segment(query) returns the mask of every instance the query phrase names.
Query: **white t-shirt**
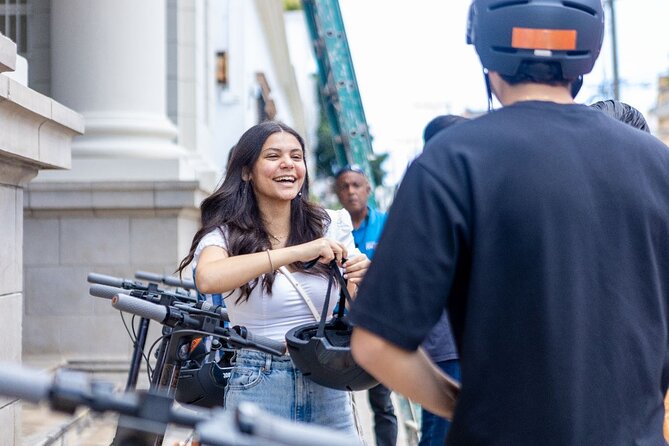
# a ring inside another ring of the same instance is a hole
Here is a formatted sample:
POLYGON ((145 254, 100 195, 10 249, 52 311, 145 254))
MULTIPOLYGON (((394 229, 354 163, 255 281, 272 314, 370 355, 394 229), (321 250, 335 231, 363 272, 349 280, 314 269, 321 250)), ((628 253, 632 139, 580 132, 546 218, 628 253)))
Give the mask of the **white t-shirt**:
MULTIPOLYGON (((225 294, 225 301, 231 324, 244 326, 252 333, 280 341, 284 341, 286 332, 299 325, 314 322, 314 317, 304 300, 285 276, 279 270, 275 277, 271 295, 267 295, 262 286, 262 277, 245 302, 236 303, 242 292, 238 288, 229 295, 225 294)), ((359 255, 360 251, 355 247, 352 231, 353 227, 349 213, 344 209, 337 211, 327 210, 332 221, 326 231, 325 237, 339 241, 346 246, 349 258, 359 255)), ((294 271, 292 275, 312 301, 318 312, 322 311, 328 284, 327 278, 294 271)), ((215 229, 204 236, 196 248, 192 265, 194 270, 202 250, 208 246, 218 246, 227 250, 227 245, 221 230, 215 229)), ((339 288, 336 283, 331 292, 328 314, 331 314, 339 298, 339 288)))

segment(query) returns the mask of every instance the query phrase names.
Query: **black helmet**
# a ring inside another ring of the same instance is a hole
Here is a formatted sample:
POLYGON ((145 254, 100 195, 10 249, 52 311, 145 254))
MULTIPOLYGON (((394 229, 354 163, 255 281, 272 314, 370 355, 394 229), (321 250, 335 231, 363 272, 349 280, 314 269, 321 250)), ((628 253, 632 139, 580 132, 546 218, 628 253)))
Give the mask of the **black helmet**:
POLYGON ((369 389, 379 383, 355 362, 351 353, 350 343, 352 327, 344 318, 335 317, 324 325, 323 335, 318 333, 319 324, 315 323, 302 325, 292 329, 286 334, 286 341, 291 358, 298 369, 310 379, 319 384, 333 389, 354 391, 369 389))
POLYGON ((484 68, 509 76, 516 75, 522 62, 528 61, 557 62, 561 67, 564 80, 572 80, 591 71, 600 51, 604 34, 604 13, 601 0, 473 0, 470 8, 467 32, 467 43, 474 45, 484 68))
POLYGON ((335 262, 333 262, 323 311, 320 322, 305 324, 294 328, 287 332, 286 341, 289 353, 295 365, 306 377, 323 386, 335 389, 355 391, 369 389, 379 383, 355 362, 351 353, 350 342, 353 327, 343 315, 346 299, 350 300, 345 282, 335 262), (339 313, 326 324, 327 312, 333 280, 336 275, 341 285, 341 293, 339 303, 339 313))

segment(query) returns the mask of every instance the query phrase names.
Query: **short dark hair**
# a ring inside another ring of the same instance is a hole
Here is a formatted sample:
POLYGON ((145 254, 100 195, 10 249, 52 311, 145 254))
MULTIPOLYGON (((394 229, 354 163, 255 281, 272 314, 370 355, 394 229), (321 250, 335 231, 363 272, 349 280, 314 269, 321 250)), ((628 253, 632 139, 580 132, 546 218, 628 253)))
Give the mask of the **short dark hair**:
POLYGON ((454 124, 464 121, 469 119, 459 115, 454 115, 450 114, 448 115, 440 115, 436 117, 429 122, 424 129, 423 135, 423 139, 425 143, 440 131, 454 124))
POLYGON ((565 79, 563 76, 561 66, 555 62, 523 61, 515 75, 504 75, 500 74, 503 80, 512 85, 523 83, 535 83, 553 85, 567 86, 577 79, 565 79))

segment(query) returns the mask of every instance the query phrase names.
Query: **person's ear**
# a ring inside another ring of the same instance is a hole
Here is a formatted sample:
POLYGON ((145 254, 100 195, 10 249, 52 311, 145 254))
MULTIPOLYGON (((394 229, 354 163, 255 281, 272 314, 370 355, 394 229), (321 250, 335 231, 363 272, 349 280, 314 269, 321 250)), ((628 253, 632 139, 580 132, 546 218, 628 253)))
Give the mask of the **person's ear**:
POLYGON ((247 182, 251 180, 251 176, 250 172, 248 168, 244 167, 242 170, 242 172, 241 177, 243 181, 247 182))
POLYGON ((364 183, 366 188, 366 190, 368 194, 371 193, 371 184, 368 178, 365 175, 364 179, 364 183))

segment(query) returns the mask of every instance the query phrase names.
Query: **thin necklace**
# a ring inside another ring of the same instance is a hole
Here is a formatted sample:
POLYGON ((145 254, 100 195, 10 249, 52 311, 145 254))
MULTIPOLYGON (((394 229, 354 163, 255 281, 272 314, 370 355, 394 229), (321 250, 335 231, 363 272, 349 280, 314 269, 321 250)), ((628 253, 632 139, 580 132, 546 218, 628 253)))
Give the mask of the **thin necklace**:
POLYGON ((289 235, 280 236, 276 236, 268 232, 268 234, 270 237, 278 242, 279 242, 288 238, 289 235))

